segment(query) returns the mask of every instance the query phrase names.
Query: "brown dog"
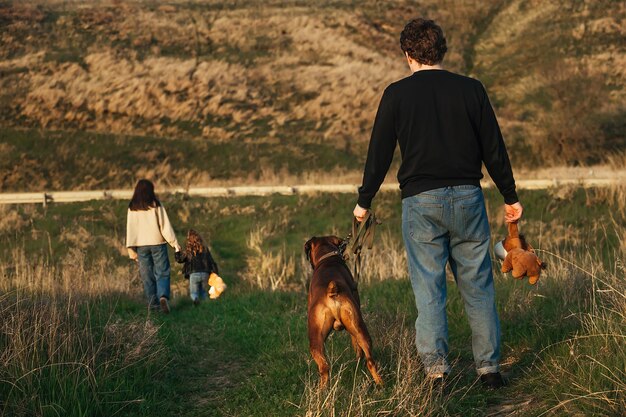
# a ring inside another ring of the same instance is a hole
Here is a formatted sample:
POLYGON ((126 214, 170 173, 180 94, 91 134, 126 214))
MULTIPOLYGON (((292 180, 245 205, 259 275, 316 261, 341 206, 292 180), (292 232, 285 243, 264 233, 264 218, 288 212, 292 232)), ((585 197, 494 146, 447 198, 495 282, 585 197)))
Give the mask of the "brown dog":
POLYGON ((308 299, 308 333, 310 345, 310 351, 319 369, 321 387, 327 386, 329 378, 329 367, 324 350, 324 342, 332 329, 337 331, 345 329, 351 334, 352 344, 359 359, 365 356, 367 366, 376 383, 382 385, 383 381, 378 373, 376 364, 373 358, 371 338, 362 317, 357 285, 339 250, 342 240, 334 235, 324 237, 313 237, 304 245, 305 252, 313 268, 313 275, 310 283, 308 299))

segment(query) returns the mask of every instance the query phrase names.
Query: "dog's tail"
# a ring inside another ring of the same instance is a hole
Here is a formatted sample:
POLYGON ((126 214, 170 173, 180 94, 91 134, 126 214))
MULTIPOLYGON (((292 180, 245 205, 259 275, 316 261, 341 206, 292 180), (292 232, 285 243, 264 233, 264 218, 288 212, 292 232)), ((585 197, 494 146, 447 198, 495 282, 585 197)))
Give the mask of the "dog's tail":
POLYGON ((330 297, 335 297, 337 296, 339 291, 338 288, 337 283, 336 285, 335 281, 330 281, 327 288, 327 295, 330 297))

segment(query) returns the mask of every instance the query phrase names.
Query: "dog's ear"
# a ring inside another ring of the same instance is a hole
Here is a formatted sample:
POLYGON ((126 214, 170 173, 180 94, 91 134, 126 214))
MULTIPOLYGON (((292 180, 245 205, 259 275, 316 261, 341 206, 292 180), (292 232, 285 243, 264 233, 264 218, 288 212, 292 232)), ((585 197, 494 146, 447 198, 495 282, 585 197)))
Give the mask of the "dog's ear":
POLYGON ((311 257, 312 242, 315 237, 313 237, 307 241, 304 246, 304 251, 308 261, 313 269, 315 268, 315 266, 311 257))
POLYGON ((310 263, 311 261, 310 253, 311 253, 312 240, 315 238, 313 237, 307 241, 304 246, 304 251, 306 256, 309 261, 310 263))

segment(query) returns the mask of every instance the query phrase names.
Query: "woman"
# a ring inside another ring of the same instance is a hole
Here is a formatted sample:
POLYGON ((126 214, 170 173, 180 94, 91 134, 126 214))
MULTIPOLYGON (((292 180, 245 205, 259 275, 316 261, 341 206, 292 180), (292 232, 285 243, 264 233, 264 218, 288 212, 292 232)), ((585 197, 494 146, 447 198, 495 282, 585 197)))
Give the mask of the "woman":
POLYGON ((139 263, 140 275, 144 284, 144 293, 151 309, 158 309, 167 314, 170 310, 168 301, 170 296, 170 266, 166 242, 179 252, 180 248, 166 212, 154 192, 154 185, 149 180, 143 179, 138 181, 129 205, 127 217, 127 236, 126 241, 129 257, 139 263))

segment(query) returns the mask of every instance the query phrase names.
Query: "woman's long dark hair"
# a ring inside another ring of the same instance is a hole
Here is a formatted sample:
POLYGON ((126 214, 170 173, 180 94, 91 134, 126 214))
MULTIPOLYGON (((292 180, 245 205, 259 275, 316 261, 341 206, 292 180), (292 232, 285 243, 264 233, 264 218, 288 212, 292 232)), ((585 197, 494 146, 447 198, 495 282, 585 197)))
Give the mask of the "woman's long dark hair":
POLYGON ((153 207, 157 207, 161 205, 155 194, 154 190, 154 186, 152 182, 146 179, 142 179, 138 181, 138 182, 134 190, 134 192, 129 205, 129 209, 133 211, 143 210, 147 210, 153 207))

